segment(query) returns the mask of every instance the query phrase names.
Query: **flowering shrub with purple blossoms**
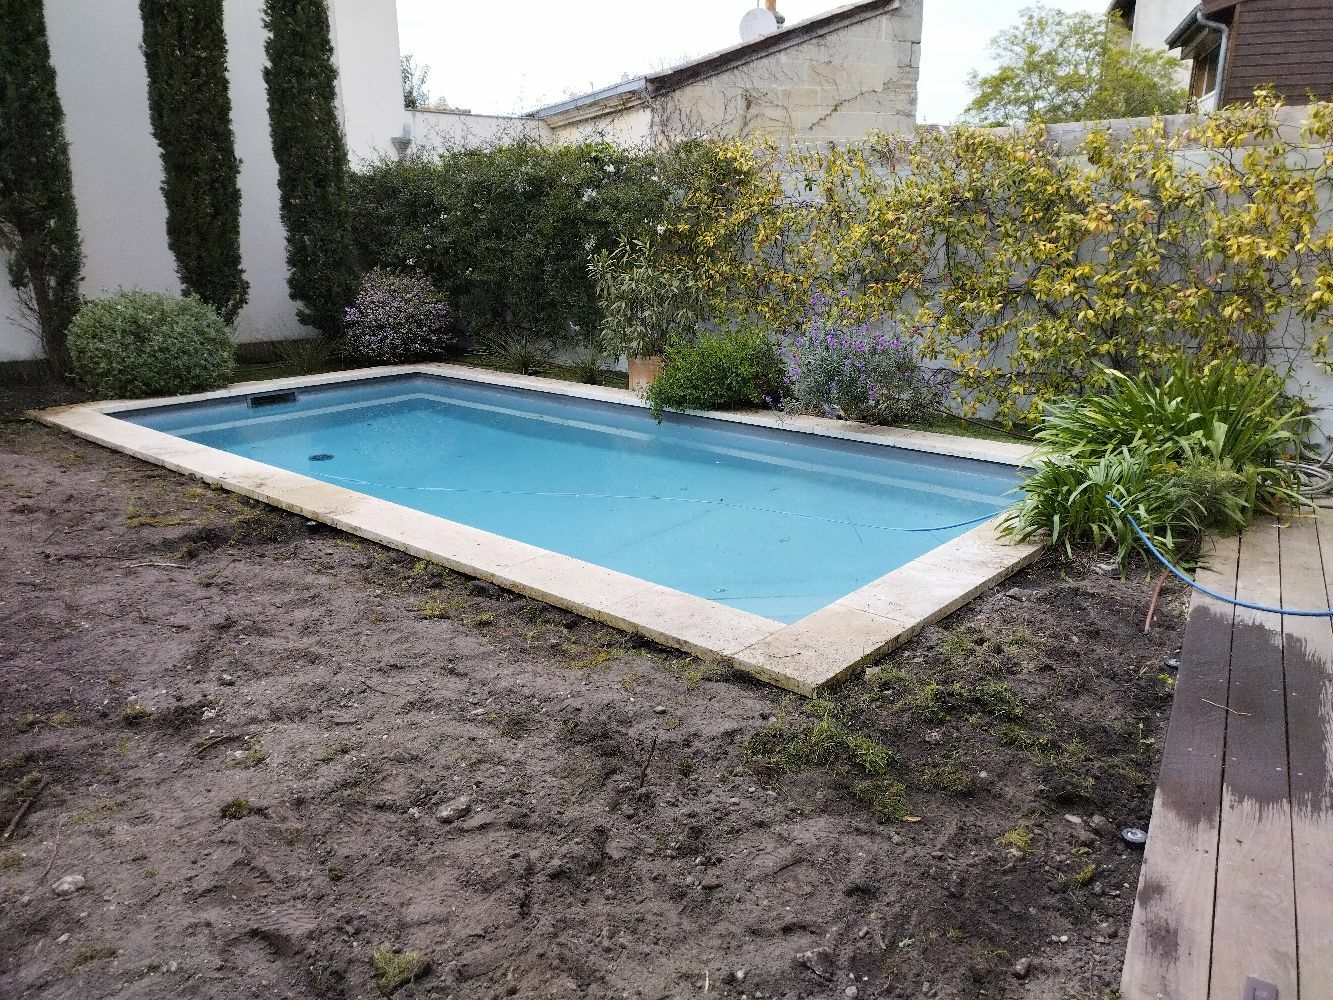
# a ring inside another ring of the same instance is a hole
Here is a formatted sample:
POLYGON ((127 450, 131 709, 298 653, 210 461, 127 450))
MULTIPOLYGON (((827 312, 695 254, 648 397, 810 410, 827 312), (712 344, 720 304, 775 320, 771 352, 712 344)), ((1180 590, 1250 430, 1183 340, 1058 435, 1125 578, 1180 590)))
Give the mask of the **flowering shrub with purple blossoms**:
POLYGON ((919 422, 942 404, 943 388, 932 374, 919 364, 914 349, 897 333, 877 331, 868 324, 847 327, 827 320, 828 301, 821 296, 814 299, 812 316, 785 355, 787 364, 785 408, 799 412, 811 412, 874 424, 897 424, 919 422))
POLYGON ((349 353, 381 362, 398 363, 437 357, 444 353, 454 340, 450 331, 451 311, 433 284, 426 278, 419 275, 376 268, 364 274, 355 303, 345 313, 346 342, 349 353))

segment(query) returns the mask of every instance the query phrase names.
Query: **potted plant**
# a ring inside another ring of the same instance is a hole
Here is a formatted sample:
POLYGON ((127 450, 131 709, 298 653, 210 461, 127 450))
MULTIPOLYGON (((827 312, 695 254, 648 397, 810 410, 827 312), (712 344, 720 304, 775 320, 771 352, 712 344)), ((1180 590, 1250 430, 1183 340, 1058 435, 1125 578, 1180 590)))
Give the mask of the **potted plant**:
POLYGON ((693 339, 703 313, 703 298, 690 269, 665 259, 658 247, 646 240, 622 241, 613 250, 600 252, 589 265, 602 315, 601 334, 606 353, 626 356, 630 388, 643 393, 662 371, 662 356, 668 343, 693 339))

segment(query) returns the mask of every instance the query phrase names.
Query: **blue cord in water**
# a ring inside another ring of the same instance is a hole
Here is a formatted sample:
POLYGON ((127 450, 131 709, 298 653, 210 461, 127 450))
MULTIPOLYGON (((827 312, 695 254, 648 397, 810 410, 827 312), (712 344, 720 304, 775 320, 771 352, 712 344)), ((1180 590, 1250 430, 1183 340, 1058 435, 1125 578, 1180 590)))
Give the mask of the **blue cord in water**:
POLYGON ((1190 587, 1215 599, 1231 605, 1251 610, 1286 616, 1315 617, 1333 618, 1333 609, 1323 610, 1293 610, 1257 604, 1227 597, 1196 582, 1187 576, 1164 556, 1149 539, 1132 516, 1120 502, 1107 493, 1106 499, 1122 513, 1143 543, 1158 560, 1172 573, 1190 587))
POLYGON ((719 506, 764 513, 795 517, 853 527, 904 533, 922 533, 950 530, 979 524, 992 519, 1003 511, 998 511, 975 518, 947 525, 924 527, 910 527, 890 526, 826 517, 820 515, 732 503, 722 500, 653 495, 622 495, 574 492, 528 491, 432 486, 414 486, 376 483, 348 477, 310 472, 311 478, 348 483, 376 489, 395 489, 412 491, 561 498, 654 501, 719 506))

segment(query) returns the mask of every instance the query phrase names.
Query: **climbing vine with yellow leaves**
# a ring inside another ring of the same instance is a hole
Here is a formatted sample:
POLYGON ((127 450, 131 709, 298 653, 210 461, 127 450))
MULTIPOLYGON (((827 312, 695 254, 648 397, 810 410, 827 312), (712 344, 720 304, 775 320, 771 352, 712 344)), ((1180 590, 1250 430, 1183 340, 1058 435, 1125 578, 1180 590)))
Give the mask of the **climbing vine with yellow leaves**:
POLYGON ((696 271, 719 313, 792 330, 800 325, 816 292, 831 298, 831 316, 851 322, 889 321, 912 333, 922 354, 955 370, 954 401, 963 413, 993 412, 1007 419, 1031 419, 1056 397, 1091 391, 1104 366, 1128 373, 1167 365, 1183 355, 1288 366, 1305 352, 1324 359, 1333 327, 1333 103, 1311 104, 1297 125, 1272 94, 1258 93, 1254 102, 1193 119, 1156 120, 1119 131, 1092 129, 1071 149, 1040 125, 1006 131, 960 127, 911 137, 883 136, 852 146, 785 151, 765 141, 730 141, 714 147, 713 171, 680 198, 675 225, 682 246, 694 247, 696 271))

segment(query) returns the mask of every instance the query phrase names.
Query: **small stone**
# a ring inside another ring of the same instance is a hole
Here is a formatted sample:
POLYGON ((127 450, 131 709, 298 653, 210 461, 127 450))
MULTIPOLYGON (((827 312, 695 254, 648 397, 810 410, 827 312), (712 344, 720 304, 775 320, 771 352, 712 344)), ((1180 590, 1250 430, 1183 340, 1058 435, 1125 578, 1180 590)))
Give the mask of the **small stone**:
POLYGON ((1072 834, 1073 838, 1082 846, 1091 846, 1097 843, 1098 839, 1096 835, 1091 830, 1081 827, 1077 827, 1072 834))
POLYGON ((220 675, 219 682, 222 686, 234 686, 236 682, 235 677, 227 672, 220 675))
POLYGON ((69 896, 86 886, 86 878, 80 874, 67 874, 60 879, 51 887, 58 896, 69 896))
POLYGON ((807 968, 816 975, 825 979, 831 979, 834 971, 832 954, 830 949, 826 947, 820 947, 796 954, 796 961, 807 968))
POLYGON ((1087 822, 1088 828, 1101 837, 1110 839, 1118 836, 1118 830, 1104 817, 1100 815, 1093 815, 1087 822))
POLYGON ((940 731, 936 730, 927 732, 924 737, 924 741, 929 744, 937 744, 943 741, 943 735, 940 731))
POLYGON ((72 935, 68 932, 67 932, 60 935, 56 940, 56 944, 62 944, 67 943, 70 939, 72 935))
POLYGON ((1082 818, 1076 815, 1070 814, 1065 814, 1064 819, 1068 822, 1076 826, 1081 826, 1083 822, 1082 818))
POLYGON ((657 705, 653 710, 655 714, 659 715, 663 715, 667 713, 667 708, 662 705, 657 705))
POLYGON ((416 806, 408 808, 407 813, 408 817, 414 820, 420 819, 422 815, 421 810, 416 806))
POLYGON ((1099 882, 1094 882, 1091 889, 1092 896, 1102 896, 1105 892, 1104 886, 1099 882))
POLYGON ((1027 602, 1032 600, 1039 596, 1039 592, 1034 590, 1014 587, 1006 591, 1005 596, 1010 599, 1022 602, 1027 602))
POLYGON ((472 799, 468 796, 460 796, 440 807, 436 812, 436 818, 442 822, 452 823, 464 817, 470 813, 472 808, 472 799))
POLYGON ((857 987, 853 985, 845 988, 844 992, 844 996, 850 998, 856 998, 859 992, 857 987))
POLYGON ((1032 965, 1032 959, 1029 957, 1023 957, 1018 960, 1011 969, 1011 973, 1015 978, 1022 979, 1026 978, 1030 973, 1032 965))
POLYGON ((747 970, 743 968, 739 968, 733 974, 733 978, 736 983, 744 982, 747 974, 747 970))

